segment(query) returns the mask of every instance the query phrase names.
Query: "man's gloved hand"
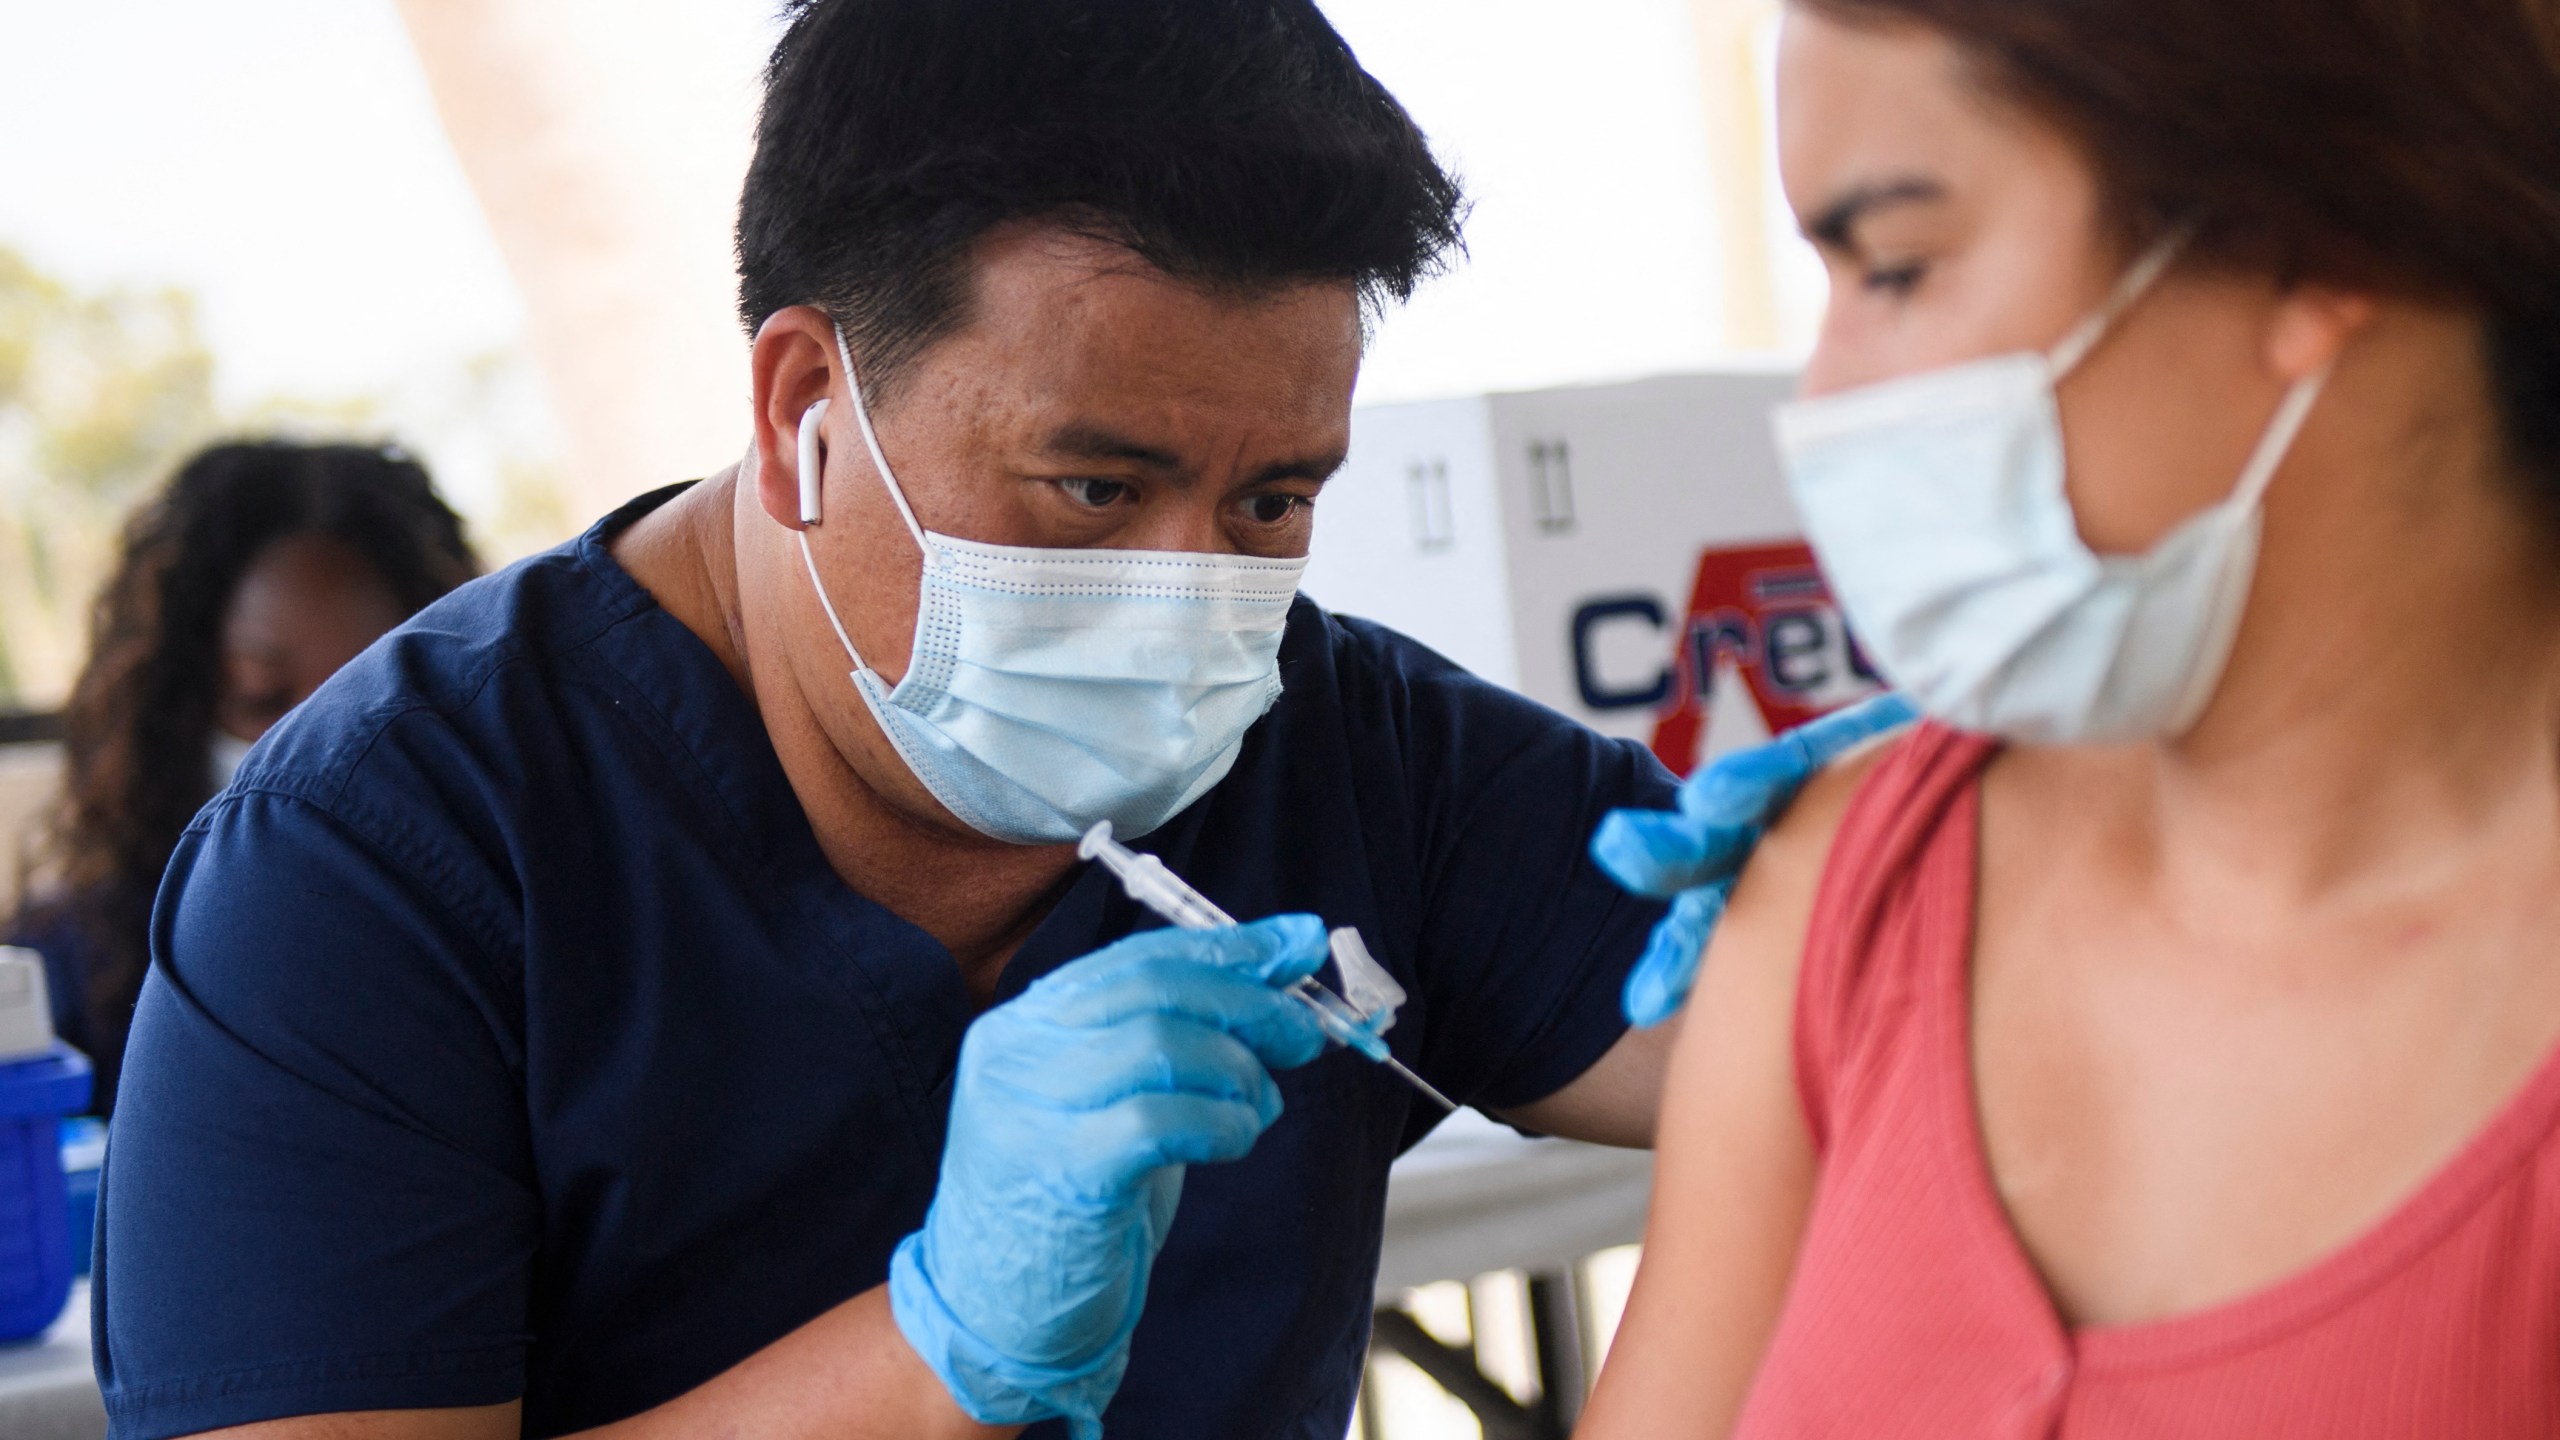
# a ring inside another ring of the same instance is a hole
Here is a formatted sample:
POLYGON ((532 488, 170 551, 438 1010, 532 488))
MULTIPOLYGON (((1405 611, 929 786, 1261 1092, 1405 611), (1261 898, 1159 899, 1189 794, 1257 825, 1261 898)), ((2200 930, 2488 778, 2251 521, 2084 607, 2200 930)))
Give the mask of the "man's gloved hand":
POLYGON ((1673 901, 1627 983, 1623 1003, 1630 1021, 1639 1026, 1655 1026, 1677 1012, 1690 993, 1703 953, 1736 879, 1769 825, 1785 812, 1806 780, 1843 752, 1911 722, 1918 713, 1903 696, 1888 693, 1806 724, 1761 747, 1728 755, 1683 783, 1677 812, 1621 810, 1608 815, 1591 840, 1591 855, 1604 871, 1630 892, 1673 901))
POLYGON ((1282 1108, 1270 1071, 1308 1063, 1325 1047, 1312 1010, 1281 989, 1318 969, 1327 954, 1326 930, 1313 916, 1286 915, 1223 931, 1146 931, 1063 967, 973 1022, 962 1043, 939 1182, 925 1225, 901 1243, 892 1262, 889 1299, 900 1330, 974 1420, 1016 1425, 1065 1415, 1079 1440, 1100 1436, 1099 1417, 1121 1381, 1152 1264, 1174 1217, 1186 1164, 1241 1159, 1282 1108))

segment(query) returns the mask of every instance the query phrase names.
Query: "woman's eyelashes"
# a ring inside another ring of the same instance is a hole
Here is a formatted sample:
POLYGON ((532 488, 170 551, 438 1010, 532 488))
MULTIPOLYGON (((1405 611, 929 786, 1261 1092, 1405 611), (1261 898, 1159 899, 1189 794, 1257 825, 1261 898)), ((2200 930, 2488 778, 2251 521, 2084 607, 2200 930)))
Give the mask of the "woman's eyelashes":
POLYGON ((1867 265, 1861 267, 1860 282, 1865 290, 1897 299, 1907 298, 1924 278, 1927 267, 1921 262, 1912 261, 1889 265, 1867 265))

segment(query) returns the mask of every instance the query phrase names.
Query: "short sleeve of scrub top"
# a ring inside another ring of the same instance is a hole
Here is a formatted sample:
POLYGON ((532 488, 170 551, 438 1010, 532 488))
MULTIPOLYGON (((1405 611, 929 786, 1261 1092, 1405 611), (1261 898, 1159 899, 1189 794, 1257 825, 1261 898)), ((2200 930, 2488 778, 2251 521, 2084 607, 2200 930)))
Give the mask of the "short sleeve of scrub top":
MULTIPOLYGON (((946 950, 846 885, 826 863, 748 699, 713 655, 620 570, 606 543, 670 491, 637 500, 577 541, 463 588, 364 654, 275 730, 184 836, 163 887, 102 1186, 94 1334, 113 1436, 149 1440, 305 1413, 523 1403, 526 1435, 559 1435, 623 1419, 687 1392, 885 1277, 889 1254, 930 1203, 959 1039, 976 1011, 946 950)), ((1616 993, 1658 910, 1619 894, 1583 859, 1583 840, 1610 806, 1670 804, 1673 784, 1651 757, 1464 674, 1408 639, 1300 601, 1282 649, 1284 691, 1219 787, 1141 843, 1240 916, 1302 909, 1359 929, 1413 996, 1388 1039, 1400 1056, 1456 1098, 1495 1108, 1542 1098, 1589 1068, 1624 1032, 1616 993)), ((1388 1164, 1438 1118, 1406 1086, 1339 1050, 1279 1078, 1287 1111, 1243 1162, 1192 1168, 1107 1427, 1113 1436, 1341 1437, 1360 1378, 1388 1164)), ((1152 924, 1091 869, 1076 876, 1001 977, 999 1001, 1073 958, 1152 924)))

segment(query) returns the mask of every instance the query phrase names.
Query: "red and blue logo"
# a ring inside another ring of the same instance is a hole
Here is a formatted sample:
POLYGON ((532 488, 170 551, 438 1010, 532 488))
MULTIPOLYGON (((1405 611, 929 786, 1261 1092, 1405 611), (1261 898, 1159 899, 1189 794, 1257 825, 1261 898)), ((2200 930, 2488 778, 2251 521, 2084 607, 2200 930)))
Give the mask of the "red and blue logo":
POLYGON ((1808 546, 1790 543, 1704 551, 1669 661, 1653 681, 1638 687, 1610 687, 1598 677, 1593 637, 1606 625, 1636 620, 1666 630, 1668 618, 1657 598, 1633 595, 1598 598, 1580 607, 1573 618, 1572 641, 1577 690, 1584 705, 1598 712, 1652 707, 1656 712, 1651 748, 1667 767, 1685 776, 1705 757, 1719 677, 1738 678, 1765 727, 1774 734, 1877 692, 1883 683, 1856 646, 1808 546))

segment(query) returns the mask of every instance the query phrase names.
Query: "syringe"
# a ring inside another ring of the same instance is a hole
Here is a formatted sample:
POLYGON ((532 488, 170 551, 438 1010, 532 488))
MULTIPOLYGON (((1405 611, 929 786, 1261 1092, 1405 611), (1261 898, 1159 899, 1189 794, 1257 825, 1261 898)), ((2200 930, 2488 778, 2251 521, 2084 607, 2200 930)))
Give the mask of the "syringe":
MULTIPOLYGON (((1090 828, 1079 844, 1079 857, 1102 862, 1120 881, 1129 897, 1177 927, 1198 930, 1234 927, 1238 922, 1176 875, 1155 855, 1132 851, 1114 838, 1110 821, 1100 821, 1090 828)), ((1455 1112, 1457 1105, 1393 1056, 1367 1016, 1311 977, 1296 982, 1286 992, 1312 1007, 1326 1036, 1386 1067, 1445 1110, 1455 1112)), ((1338 965, 1356 963, 1344 954, 1343 932, 1337 932, 1335 952, 1338 965)), ((1359 944, 1354 933, 1348 943, 1359 944)))

